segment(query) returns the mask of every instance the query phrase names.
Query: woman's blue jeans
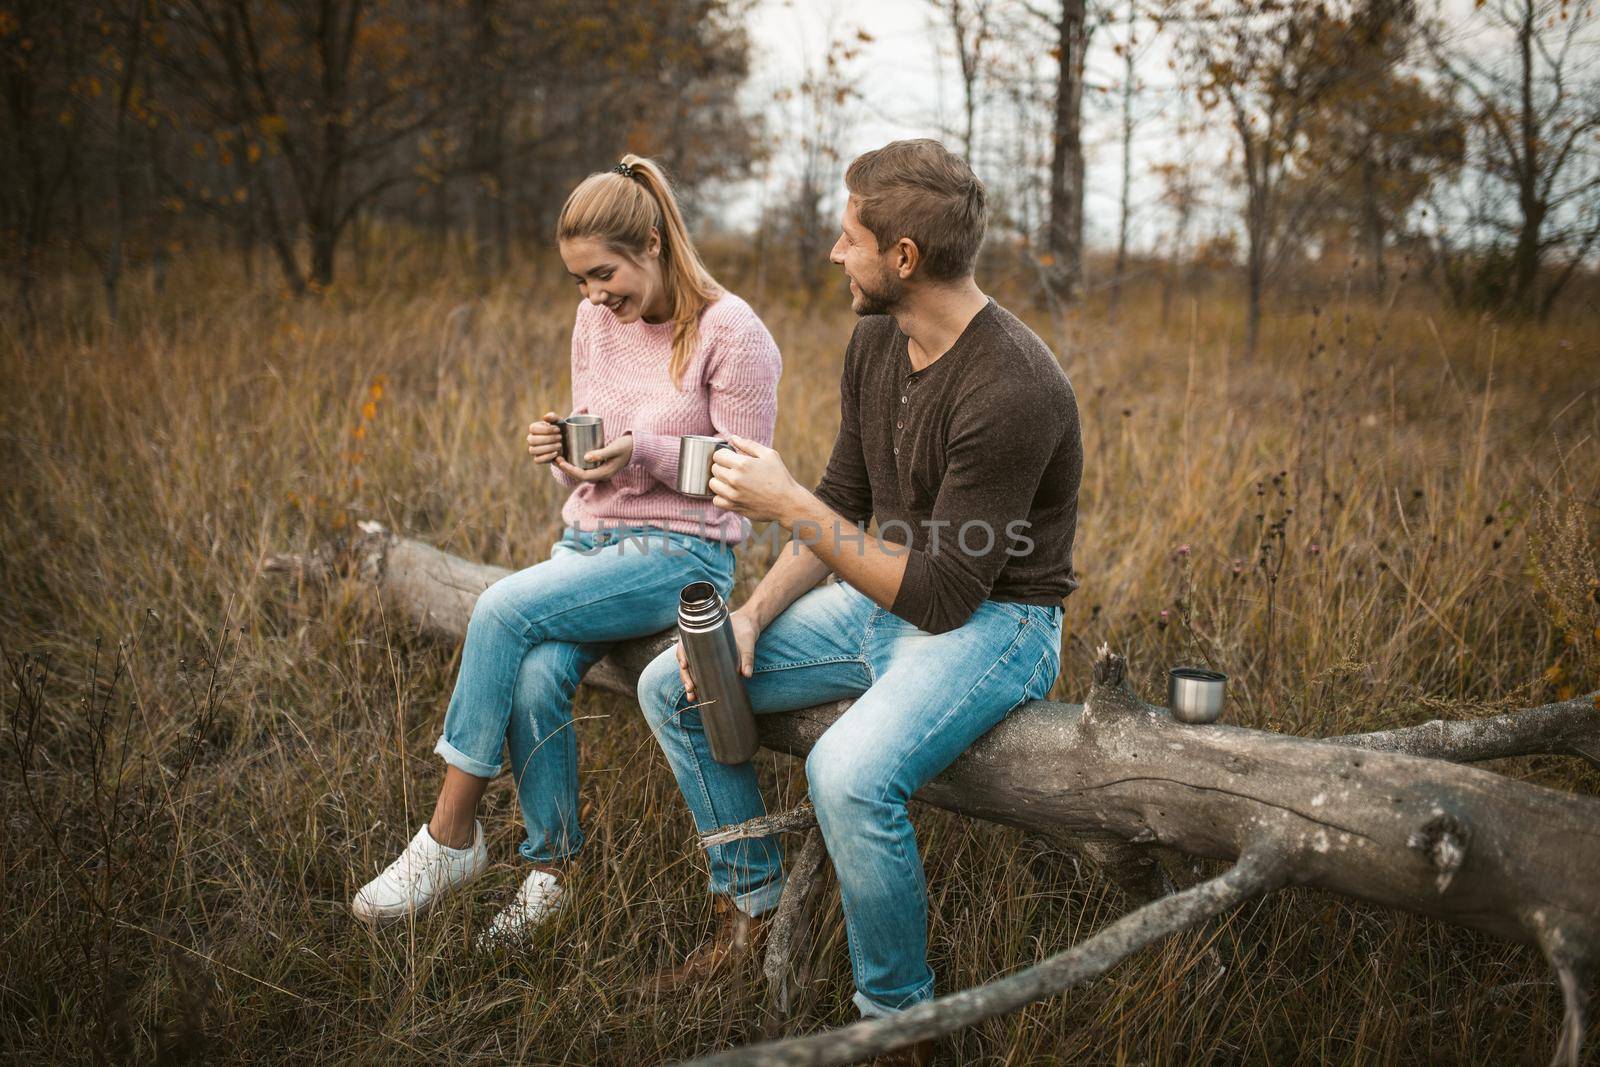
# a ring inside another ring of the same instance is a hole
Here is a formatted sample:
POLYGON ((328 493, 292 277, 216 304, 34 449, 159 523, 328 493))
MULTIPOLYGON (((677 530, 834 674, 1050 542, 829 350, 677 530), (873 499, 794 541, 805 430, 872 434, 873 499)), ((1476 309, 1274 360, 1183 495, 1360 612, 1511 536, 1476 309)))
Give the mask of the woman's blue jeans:
MULTIPOLYGON (((792 710, 852 697, 856 700, 820 737, 805 760, 810 795, 840 886, 856 988, 855 1003, 868 1016, 901 1010, 933 996, 933 974, 926 961, 927 901, 923 872, 907 808, 908 799, 1018 705, 1047 695, 1059 671, 1063 607, 984 600, 964 626, 934 635, 886 610, 844 582, 831 582, 806 592, 760 634, 746 689, 757 713, 792 710)), ((648 664, 638 683, 640 701, 702 833, 763 815, 765 810, 751 765, 726 766, 712 759, 697 711, 688 706, 672 648, 648 664)), ((754 916, 775 906, 784 880, 776 838, 761 838, 709 849, 711 892, 732 895, 741 909, 754 916)))
POLYGON ((656 633, 675 625, 681 587, 696 581, 710 581, 725 598, 732 592, 735 556, 728 543, 642 524, 591 532, 568 528, 548 560, 509 575, 489 587, 477 600, 469 623, 458 676, 435 751, 450 765, 477 777, 492 778, 502 769, 502 749, 509 747, 510 767, 528 834, 519 854, 533 862, 550 862, 573 855, 585 840, 578 819, 577 747, 571 708, 572 696, 584 673, 617 642, 656 633))

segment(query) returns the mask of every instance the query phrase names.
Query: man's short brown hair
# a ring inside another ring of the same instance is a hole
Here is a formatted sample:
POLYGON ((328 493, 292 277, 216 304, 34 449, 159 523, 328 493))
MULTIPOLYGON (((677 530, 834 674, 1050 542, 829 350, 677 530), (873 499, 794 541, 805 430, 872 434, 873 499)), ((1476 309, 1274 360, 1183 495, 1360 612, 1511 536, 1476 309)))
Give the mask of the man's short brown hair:
POLYGON ((923 269, 933 281, 954 281, 972 274, 987 222, 986 189, 964 159, 948 151, 940 141, 923 138, 896 141, 857 157, 848 168, 844 179, 849 193, 857 198, 857 214, 862 224, 873 233, 881 252, 902 238, 910 238, 921 252, 923 269))

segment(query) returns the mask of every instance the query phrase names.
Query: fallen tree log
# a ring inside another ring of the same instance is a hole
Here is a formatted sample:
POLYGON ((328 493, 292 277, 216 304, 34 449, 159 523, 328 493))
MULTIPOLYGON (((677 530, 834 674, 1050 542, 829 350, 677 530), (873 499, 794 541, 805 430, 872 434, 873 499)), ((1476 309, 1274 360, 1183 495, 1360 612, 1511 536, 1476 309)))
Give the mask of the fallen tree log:
MULTIPOLYGON (((1589 974, 1600 959, 1600 799, 1566 794, 1453 762, 1546 752, 1594 757, 1597 713, 1591 696, 1471 724, 1444 723, 1319 741, 1226 725, 1186 726, 1131 692, 1121 658, 1104 650, 1095 665, 1095 682, 1084 705, 1038 701, 1017 710, 917 794, 917 799, 959 813, 1061 839, 1080 837, 1113 844, 1119 858, 1154 844, 1196 857, 1233 861, 1246 874, 1185 900, 1215 903, 1192 907, 1156 901, 1135 913, 1162 917, 1133 927, 1159 936, 1173 914, 1211 915, 1240 896, 1284 884, 1298 884, 1467 926, 1540 948, 1560 980, 1566 1013, 1555 1062, 1577 1065, 1584 1025, 1589 974)), ((385 600, 429 631, 460 639, 477 594, 507 571, 472 563, 368 524, 354 552, 361 573, 374 582, 385 600)), ((868 1021, 838 1032, 855 1036, 830 1044, 826 1035, 743 1050, 772 1063, 837 1063, 969 1024, 976 1006, 1015 1008, 1014 996, 970 996, 957 1008, 923 1006, 916 1020, 868 1021)), ((801 757, 851 702, 845 701, 760 718, 764 746, 801 757)), ((642 668, 672 641, 671 632, 617 645, 584 681, 629 696, 642 668)), ((1063 954, 1079 962, 1049 972, 1072 982, 1099 973, 1152 938, 1123 937, 1120 953, 1063 954)), ((268 571, 332 569, 332 560, 277 557, 264 562, 268 571)), ((1035 999, 1064 986, 1012 983, 1035 999)))

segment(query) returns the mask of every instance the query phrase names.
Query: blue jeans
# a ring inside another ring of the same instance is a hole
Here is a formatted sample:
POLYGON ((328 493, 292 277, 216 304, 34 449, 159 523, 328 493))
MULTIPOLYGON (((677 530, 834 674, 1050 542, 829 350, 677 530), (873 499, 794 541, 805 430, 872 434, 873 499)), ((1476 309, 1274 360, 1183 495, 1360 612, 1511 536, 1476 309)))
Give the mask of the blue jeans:
POLYGON ((478 777, 491 778, 500 773, 502 749, 509 746, 511 770, 528 835, 518 852, 529 861, 550 862, 575 854, 585 839, 578 822, 577 746, 571 711, 572 696, 584 673, 618 641, 656 633, 675 625, 681 587, 695 581, 710 581, 725 598, 732 592, 735 559, 733 547, 723 542, 645 524, 590 532, 567 528, 548 560, 505 577, 484 591, 473 606, 456 683, 435 750, 448 764, 478 777))
MULTIPOLYGON (((904 1009, 933 996, 933 974, 926 961, 927 899, 923 872, 907 810, 907 799, 1018 705, 1047 695, 1059 670, 1063 608, 985 600, 962 627, 935 636, 892 614, 844 582, 822 584, 804 594, 761 633, 746 688, 756 713, 792 710, 852 697, 857 700, 817 741, 805 762, 810 795, 840 886, 856 989, 854 1000, 864 1015, 878 1015, 904 1009)), ((765 814, 753 767, 720 765, 711 756, 697 711, 687 707, 674 653, 670 648, 646 667, 638 685, 640 701, 702 833, 765 814)), ((731 895, 741 909, 754 916, 775 906, 784 884, 780 851, 773 837, 713 847, 709 851, 711 892, 731 895)))

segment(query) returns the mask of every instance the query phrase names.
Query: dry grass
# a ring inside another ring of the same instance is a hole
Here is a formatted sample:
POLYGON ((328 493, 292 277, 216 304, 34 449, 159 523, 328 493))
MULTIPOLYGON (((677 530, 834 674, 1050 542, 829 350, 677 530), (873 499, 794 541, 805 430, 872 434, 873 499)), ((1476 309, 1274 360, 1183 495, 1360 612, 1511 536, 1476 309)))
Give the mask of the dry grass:
MULTIPOLYGON (((543 559, 559 530, 560 487, 529 464, 518 440, 528 415, 563 403, 572 292, 508 281, 478 293, 447 252, 396 248, 380 276, 304 304, 247 289, 224 260, 190 260, 161 297, 131 293, 120 330, 101 324, 91 278, 61 277, 37 338, 0 335, 5 393, 1 633, 9 665, 1 775, 6 801, 0 1037, 16 1057, 501 1061, 632 1064, 676 1059, 751 1039, 758 1013, 747 989, 710 989, 686 1004, 644 1004, 629 993, 642 974, 693 945, 710 914, 688 816, 636 708, 603 694, 579 693, 587 858, 572 907, 525 953, 484 960, 467 941, 512 888, 519 823, 506 781, 487 800, 495 875, 424 923, 371 935, 348 919, 347 897, 415 831, 440 774, 432 749, 459 652, 378 613, 354 580, 315 600, 255 577, 264 550, 306 550, 368 515, 465 555, 517 566, 543 559)), ((1087 462, 1060 699, 1083 694, 1091 646, 1106 640, 1128 654, 1147 693, 1166 664, 1205 659, 1232 673, 1235 720, 1300 734, 1335 733, 1530 703, 1600 686, 1596 473, 1600 468, 1600 323, 1591 317, 1535 329, 1464 320, 1407 293, 1395 311, 1345 301, 1333 285, 1323 309, 1279 307, 1254 366, 1239 359, 1239 302, 1216 293, 1178 304, 1165 328, 1156 294, 1134 293, 1116 329, 1094 310, 1061 325, 1029 315, 1072 374, 1084 415, 1087 462)), ((1103 982, 961 1034, 947 1057, 958 1063, 1545 1062, 1561 1009, 1535 952, 1429 922, 1295 890, 1150 951, 1103 982)), ((1022 966, 1087 935, 1125 907, 1109 888, 1031 856, 1020 835, 922 809, 916 814, 930 882, 933 962, 944 991, 1022 966)), ((797 302, 749 290, 786 356, 777 444, 803 480, 819 475, 837 423, 836 379, 851 320, 841 298, 810 314, 797 302)), ((837 901, 820 922, 813 1000, 797 1027, 836 1026, 854 1015, 837 901)), ((1600 776, 1553 757, 1507 764, 1506 773, 1593 795, 1600 776)), ((763 755, 769 800, 795 801, 804 785, 794 761, 763 755)), ((767 561, 749 556, 738 573, 748 591, 767 561)))

